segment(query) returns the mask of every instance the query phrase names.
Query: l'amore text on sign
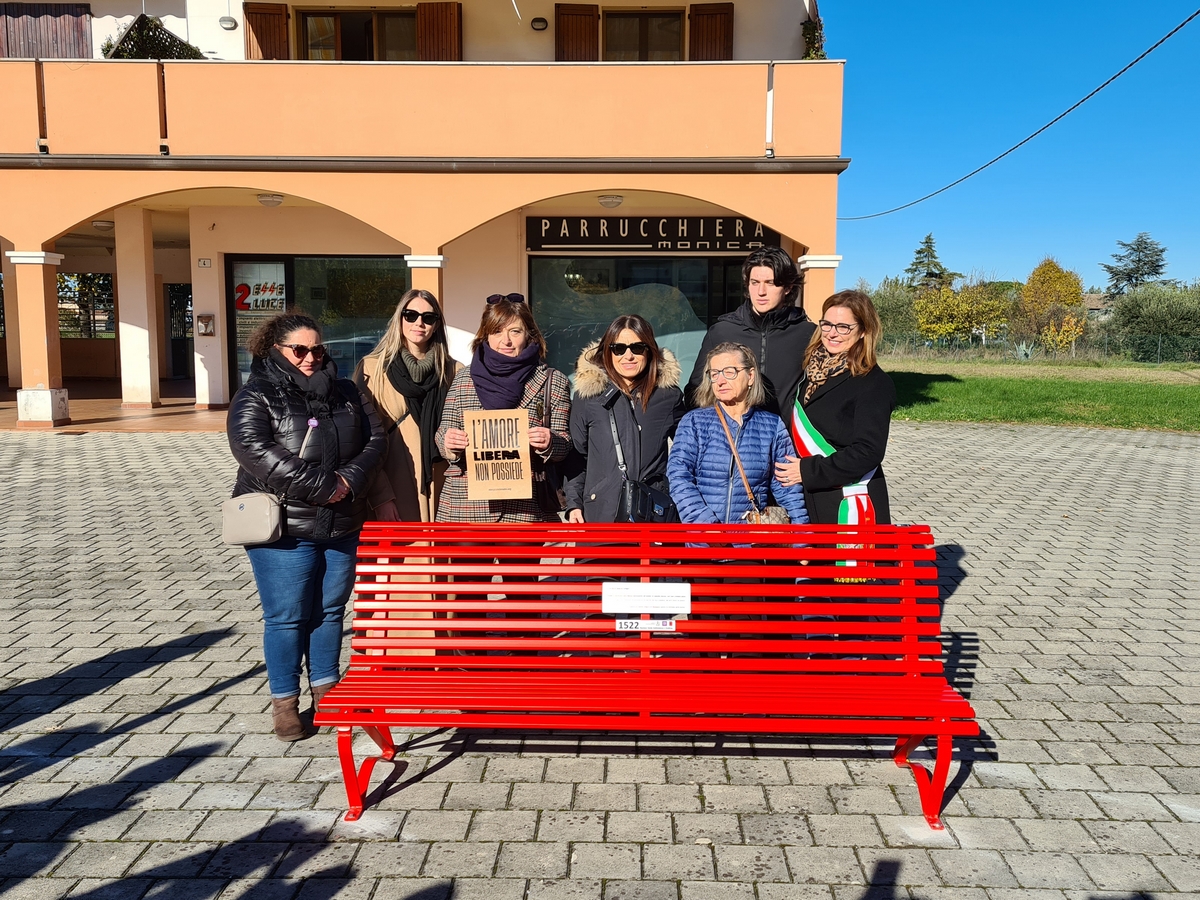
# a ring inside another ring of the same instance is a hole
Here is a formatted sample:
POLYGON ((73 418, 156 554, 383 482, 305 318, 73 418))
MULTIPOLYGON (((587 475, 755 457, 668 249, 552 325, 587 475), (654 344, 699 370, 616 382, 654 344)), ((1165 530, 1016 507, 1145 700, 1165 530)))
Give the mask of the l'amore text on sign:
POLYGON ((476 501, 519 499, 532 499, 532 482, 530 464, 529 426, 528 409, 514 410, 464 411, 464 428, 467 432, 469 442, 465 452, 465 462, 469 500, 476 501))

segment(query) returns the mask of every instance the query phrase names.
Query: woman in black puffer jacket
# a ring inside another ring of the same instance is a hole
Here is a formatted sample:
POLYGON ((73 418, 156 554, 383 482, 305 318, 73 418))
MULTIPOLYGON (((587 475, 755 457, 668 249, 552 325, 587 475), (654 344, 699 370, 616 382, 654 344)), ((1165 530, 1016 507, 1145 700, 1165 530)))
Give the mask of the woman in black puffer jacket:
POLYGON ((353 585, 358 534, 369 513, 368 491, 385 452, 386 438, 373 406, 351 381, 337 378, 336 364, 325 353, 316 321, 302 314, 282 314, 263 323, 246 344, 253 357, 250 380, 235 394, 228 413, 227 428, 231 451, 239 465, 233 496, 254 492, 273 493, 283 502, 283 536, 274 543, 247 547, 263 610, 264 650, 276 737, 286 741, 301 739, 307 732, 299 714, 300 676, 306 662, 314 710, 322 696, 338 681, 344 609, 353 585))
POLYGON ((680 386, 681 367, 671 351, 658 348, 650 323, 639 315, 622 315, 613 321, 600 341, 587 346, 578 358, 570 421, 571 438, 578 454, 586 459, 586 468, 566 483, 568 521, 573 522, 616 522, 625 480, 642 482, 665 493, 669 491, 666 476, 668 443, 686 410, 680 386), (613 433, 614 422, 628 474, 621 473, 613 433))

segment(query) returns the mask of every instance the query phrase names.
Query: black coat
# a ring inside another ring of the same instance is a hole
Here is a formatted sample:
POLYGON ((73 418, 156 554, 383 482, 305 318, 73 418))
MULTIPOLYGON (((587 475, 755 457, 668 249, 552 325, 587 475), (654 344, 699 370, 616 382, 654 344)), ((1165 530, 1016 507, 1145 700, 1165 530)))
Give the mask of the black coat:
POLYGON ((873 468, 880 467, 868 485, 868 492, 876 511, 876 519, 879 524, 891 524, 889 499, 885 477, 881 465, 886 451, 891 415, 896 403, 896 391, 891 379, 876 365, 866 374, 856 377, 844 372, 827 381, 817 390, 804 408, 814 427, 837 451, 827 457, 809 457, 801 461, 801 472, 810 519, 815 524, 837 524, 843 486, 857 482, 873 468))
POLYGON ((659 367, 656 389, 651 393, 648 408, 643 411, 640 398, 632 399, 618 390, 598 363, 591 360, 595 342, 582 352, 577 363, 574 395, 571 408, 570 429, 574 449, 586 460, 586 467, 566 483, 567 509, 581 509, 586 522, 613 522, 617 514, 622 482, 608 412, 610 404, 615 417, 629 478, 668 492, 666 473, 669 439, 686 410, 679 384, 681 369, 673 354, 664 350, 664 361, 659 367))
POLYGON ((689 405, 695 407, 695 393, 706 374, 703 370, 706 356, 717 345, 724 342, 735 342, 745 345, 755 354, 767 393, 763 407, 789 421, 791 408, 802 373, 804 354, 816 329, 801 307, 782 305, 761 316, 754 312, 748 300, 736 310, 720 317, 707 331, 686 390, 689 405))
POLYGON ((350 380, 340 379, 335 382, 332 422, 337 438, 336 472, 326 471, 321 464, 325 446, 315 430, 302 458, 298 455, 308 429, 309 414, 304 393, 274 359, 255 359, 249 381, 235 395, 228 410, 227 429, 231 451, 239 466, 232 496, 255 492, 269 492, 281 497, 284 503, 284 535, 314 540, 332 540, 360 530, 370 511, 368 496, 375 472, 386 453, 386 437, 372 403, 350 380), (337 487, 337 475, 344 477, 351 489, 349 496, 331 506, 325 506, 337 487))

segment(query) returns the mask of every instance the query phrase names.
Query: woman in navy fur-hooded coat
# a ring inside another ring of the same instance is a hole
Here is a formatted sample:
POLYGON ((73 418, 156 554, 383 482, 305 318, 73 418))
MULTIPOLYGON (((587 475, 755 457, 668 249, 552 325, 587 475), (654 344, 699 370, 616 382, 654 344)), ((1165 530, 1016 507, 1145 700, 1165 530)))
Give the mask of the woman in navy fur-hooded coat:
POLYGON ((760 407, 765 395, 754 354, 742 344, 722 343, 708 352, 703 369, 704 377, 696 398, 700 407, 686 414, 677 429, 667 468, 671 496, 684 523, 742 522, 752 507, 720 419, 723 415, 754 495, 754 504, 760 511, 767 506, 769 493, 788 513, 794 524, 808 523, 803 493, 797 485, 785 485, 773 476, 776 462, 785 462, 794 451, 788 431, 779 416, 760 407))

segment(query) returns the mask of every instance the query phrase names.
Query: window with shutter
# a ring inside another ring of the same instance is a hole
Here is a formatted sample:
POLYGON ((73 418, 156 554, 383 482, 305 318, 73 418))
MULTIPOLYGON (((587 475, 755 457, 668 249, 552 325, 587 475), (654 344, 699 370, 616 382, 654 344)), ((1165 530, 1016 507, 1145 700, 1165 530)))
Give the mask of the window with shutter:
POLYGON ((599 5, 555 4, 555 59, 561 61, 598 61, 600 57, 599 48, 599 28, 600 14, 599 5))
POLYGON ((246 58, 252 60, 285 60, 290 58, 287 26, 288 16, 287 4, 244 3, 244 13, 246 36, 246 58))
POLYGON ((0 5, 0 56, 11 58, 76 59, 89 59, 93 57, 90 4, 48 4, 8 3, 0 5))
POLYGON ((708 4, 693 4, 689 10, 689 59, 693 61, 720 60, 729 60, 733 58, 733 35, 734 3, 710 3, 708 4))
POLYGON ((417 55, 421 61, 462 61, 462 4, 457 2, 429 2, 417 4, 416 27, 417 55))

